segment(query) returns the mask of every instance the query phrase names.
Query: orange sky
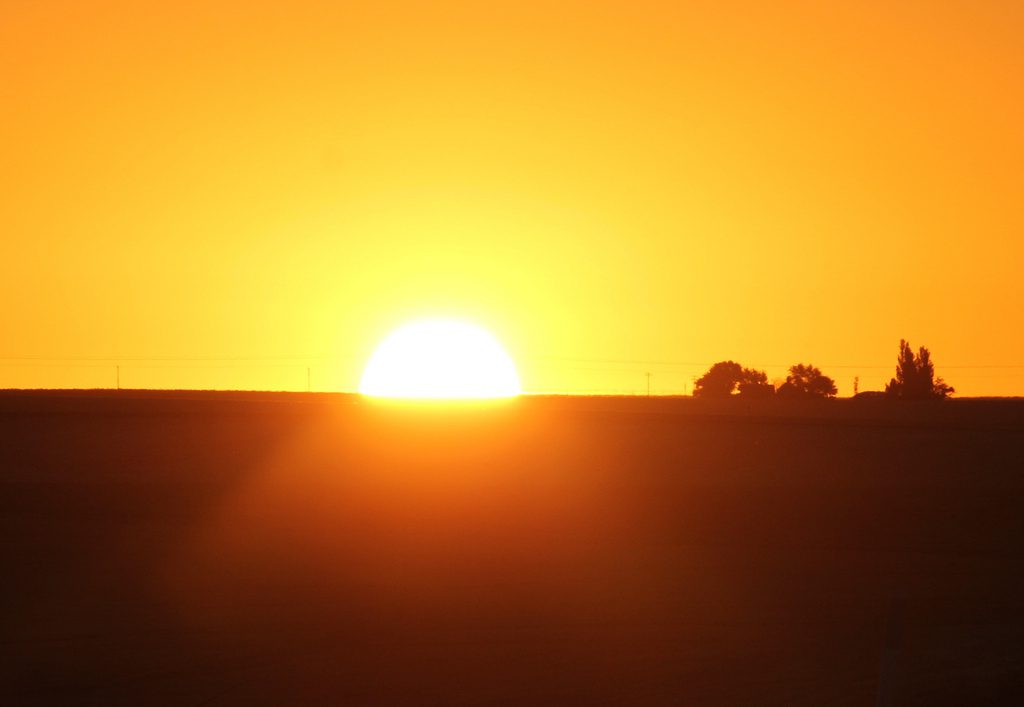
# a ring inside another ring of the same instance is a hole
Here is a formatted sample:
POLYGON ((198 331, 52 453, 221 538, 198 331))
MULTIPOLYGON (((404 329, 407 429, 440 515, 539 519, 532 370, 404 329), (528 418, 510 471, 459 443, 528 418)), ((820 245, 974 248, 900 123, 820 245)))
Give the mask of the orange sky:
POLYGON ((516 359, 527 391, 640 391, 650 370, 654 392, 681 392, 709 363, 730 357, 779 377, 789 363, 815 362, 849 395, 856 374, 863 389, 878 388, 891 376, 900 337, 931 347, 939 371, 962 395, 1024 394, 1024 227, 1024 6, 1016 2, 701 2, 372 2, 6 2, 0 8, 0 387, 111 386, 117 360, 128 387, 305 388, 308 365, 314 388, 352 390, 372 347, 394 326, 421 315, 460 316, 490 328, 516 359))

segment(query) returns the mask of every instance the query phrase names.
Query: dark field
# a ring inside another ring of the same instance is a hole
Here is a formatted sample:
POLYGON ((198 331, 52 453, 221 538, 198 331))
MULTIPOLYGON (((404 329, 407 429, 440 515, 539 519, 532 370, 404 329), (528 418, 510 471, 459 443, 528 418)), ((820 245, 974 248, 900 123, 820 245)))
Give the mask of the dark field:
POLYGON ((0 394, 0 705, 647 704, 965 705, 1024 704, 1024 402, 963 400, 931 405, 836 401, 814 404, 701 404, 693 400, 535 398, 487 408, 388 407, 345 396, 145 393, 0 394))

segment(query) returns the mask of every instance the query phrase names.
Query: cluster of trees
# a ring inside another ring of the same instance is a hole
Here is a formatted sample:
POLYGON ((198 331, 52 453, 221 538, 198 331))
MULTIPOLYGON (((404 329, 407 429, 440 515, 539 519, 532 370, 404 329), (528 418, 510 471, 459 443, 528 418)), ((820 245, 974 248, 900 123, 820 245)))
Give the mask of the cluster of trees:
POLYGON ((936 378, 929 350, 922 346, 915 355, 908 341, 901 340, 896 375, 886 386, 885 393, 890 397, 910 400, 945 399, 955 392, 954 388, 945 383, 941 377, 936 378))
MULTIPOLYGON (((706 398, 721 398, 737 395, 750 398, 782 397, 791 398, 830 398, 838 394, 834 379, 823 374, 817 367, 807 364, 798 364, 791 367, 785 382, 777 387, 768 382, 767 374, 763 371, 743 367, 738 363, 730 360, 716 363, 695 383, 694 396, 706 398)), ((896 375, 885 388, 885 396, 908 400, 945 399, 955 390, 940 378, 936 378, 929 350, 922 346, 916 355, 907 341, 901 340, 896 375)))
POLYGON ((774 396, 793 397, 832 397, 836 395, 837 389, 834 380, 825 375, 817 368, 808 364, 798 364, 791 367, 785 382, 777 388, 768 382, 767 374, 763 371, 745 368, 733 361, 725 361, 714 364, 695 384, 694 395, 698 397, 727 397, 737 393, 742 396, 761 398, 774 396))

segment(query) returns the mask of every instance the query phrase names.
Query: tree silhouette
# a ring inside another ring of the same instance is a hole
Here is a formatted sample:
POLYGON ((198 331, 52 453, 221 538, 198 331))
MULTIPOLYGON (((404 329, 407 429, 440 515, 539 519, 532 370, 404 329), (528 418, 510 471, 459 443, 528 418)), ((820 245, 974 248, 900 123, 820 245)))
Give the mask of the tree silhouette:
POLYGON ((813 397, 820 398, 833 397, 838 393, 834 380, 823 374, 818 368, 808 364, 796 364, 789 369, 791 373, 787 377, 786 382, 778 391, 780 395, 792 397, 813 397))
POLYGON ((901 340, 895 377, 886 385, 885 393, 892 397, 910 400, 943 399, 954 393, 954 388, 946 384, 942 378, 935 378, 934 369, 929 350, 922 346, 915 355, 909 342, 901 340))
POLYGON ((731 361, 723 361, 715 364, 700 378, 695 383, 694 396, 710 398, 717 397, 726 397, 730 396, 743 379, 743 370, 739 363, 731 361))
POLYGON ((773 396, 775 392, 774 387, 768 383, 767 375, 764 371, 760 371, 753 369, 743 369, 741 373, 741 378, 738 385, 738 389, 740 394, 746 397, 752 397, 761 398, 773 396))
POLYGON ((768 382, 766 373, 753 369, 746 369, 734 361, 723 361, 715 364, 700 378, 695 382, 694 397, 729 397, 738 391, 741 395, 749 397, 765 397, 774 394, 774 388, 768 382))

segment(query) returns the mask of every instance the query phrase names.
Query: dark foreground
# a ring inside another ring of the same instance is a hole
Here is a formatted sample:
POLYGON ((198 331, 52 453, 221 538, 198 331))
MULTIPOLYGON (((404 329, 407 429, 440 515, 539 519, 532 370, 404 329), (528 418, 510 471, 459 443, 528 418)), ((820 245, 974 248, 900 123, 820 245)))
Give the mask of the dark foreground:
POLYGON ((773 704, 838 705, 1020 705, 1024 678, 1024 401, 961 401, 921 406, 834 401, 823 405, 701 405, 689 400, 532 399, 486 409, 381 406, 342 396, 71 394, 0 394, 0 704, 186 705, 773 704))

